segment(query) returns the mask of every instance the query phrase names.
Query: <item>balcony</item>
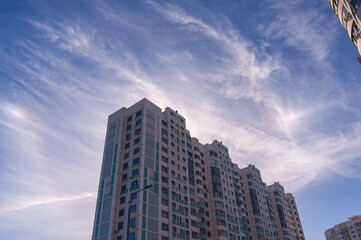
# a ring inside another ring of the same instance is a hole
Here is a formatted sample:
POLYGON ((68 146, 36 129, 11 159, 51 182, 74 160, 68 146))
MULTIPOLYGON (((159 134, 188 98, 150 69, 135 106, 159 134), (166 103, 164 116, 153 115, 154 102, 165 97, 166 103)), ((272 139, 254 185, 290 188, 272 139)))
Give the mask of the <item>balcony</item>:
POLYGON ((226 217, 221 215, 217 215, 216 218, 217 220, 221 220, 226 221, 226 217))
POLYGON ((197 226, 200 228, 206 228, 206 224, 203 222, 198 222, 197 226))
POLYGON ((204 218, 205 217, 205 213, 199 212, 197 212, 196 215, 197 217, 204 218))
POLYGON ((197 202, 196 205, 196 207, 200 207, 204 208, 205 204, 204 202, 197 202))
POLYGON ((198 236, 199 239, 207 239, 207 237, 206 233, 199 233, 198 236))

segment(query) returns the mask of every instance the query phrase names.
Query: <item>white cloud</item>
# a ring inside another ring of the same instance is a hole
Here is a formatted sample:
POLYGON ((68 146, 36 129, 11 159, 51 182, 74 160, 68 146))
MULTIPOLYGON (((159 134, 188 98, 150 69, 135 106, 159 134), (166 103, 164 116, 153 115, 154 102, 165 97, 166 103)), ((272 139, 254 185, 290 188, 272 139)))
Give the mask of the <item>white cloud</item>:
MULTIPOLYGON (((335 22, 330 22, 328 18, 321 14, 320 3, 311 3, 308 5, 301 1, 285 2, 273 1, 271 4, 272 20, 268 23, 264 25, 260 25, 260 30, 267 36, 272 39, 283 39, 289 45, 309 55, 320 64, 324 65, 331 50, 337 34, 336 28, 334 26, 335 22)), ((267 10, 271 10, 268 7, 267 10)))

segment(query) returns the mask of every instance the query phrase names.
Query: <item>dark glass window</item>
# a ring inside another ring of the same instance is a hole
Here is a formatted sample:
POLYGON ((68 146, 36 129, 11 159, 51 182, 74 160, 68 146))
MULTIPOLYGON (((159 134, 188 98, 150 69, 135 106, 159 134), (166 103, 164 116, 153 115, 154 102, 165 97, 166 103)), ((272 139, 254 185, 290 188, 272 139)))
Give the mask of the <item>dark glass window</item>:
POLYGON ((139 164, 139 158, 135 158, 133 161, 133 166, 139 164))
POLYGON ((130 213, 132 213, 136 212, 136 205, 134 205, 129 208, 130 213))
POLYGON ((134 145, 138 144, 139 142, 140 144, 140 138, 136 138, 134 141, 134 145))
POLYGON ((137 199, 137 193, 132 193, 130 199, 133 200, 137 199))

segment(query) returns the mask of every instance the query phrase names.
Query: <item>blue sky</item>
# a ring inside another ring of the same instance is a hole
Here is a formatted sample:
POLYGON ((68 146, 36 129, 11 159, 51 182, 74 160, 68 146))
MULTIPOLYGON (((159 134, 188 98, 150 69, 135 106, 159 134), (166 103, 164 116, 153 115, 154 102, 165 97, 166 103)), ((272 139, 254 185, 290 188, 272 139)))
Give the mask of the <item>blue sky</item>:
POLYGON ((328 228, 354 215, 361 214, 361 66, 357 60, 357 51, 348 38, 326 0, 264 1, 99 1, 12 1, 0 0, 0 23, 0 235, 8 240, 49 239, 89 239, 91 235, 107 116, 123 106, 128 106, 145 97, 161 107, 169 106, 178 110, 187 120, 187 129, 204 144, 217 138, 230 148, 231 159, 241 167, 256 163, 268 185, 277 180, 295 195, 307 240, 324 239, 323 232, 328 228))

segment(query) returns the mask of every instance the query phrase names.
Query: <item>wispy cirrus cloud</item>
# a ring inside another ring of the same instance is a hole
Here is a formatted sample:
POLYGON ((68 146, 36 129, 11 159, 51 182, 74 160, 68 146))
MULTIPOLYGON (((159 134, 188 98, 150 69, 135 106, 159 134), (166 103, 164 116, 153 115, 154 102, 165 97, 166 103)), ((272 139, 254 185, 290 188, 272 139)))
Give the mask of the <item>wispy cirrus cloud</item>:
MULTIPOLYGON (((178 110, 187 120, 187 125, 193 135, 206 144, 216 138, 229 147, 232 159, 242 167, 249 163, 259 167, 266 182, 279 181, 285 185, 287 191, 296 191, 308 186, 313 181, 332 174, 358 177, 361 133, 357 121, 349 120, 350 128, 326 133, 319 125, 324 124, 329 108, 338 112, 345 109, 352 109, 352 114, 360 114, 356 107, 349 108, 344 94, 334 91, 339 85, 330 82, 322 70, 316 77, 305 73, 307 66, 300 66, 300 71, 294 72, 288 68, 292 61, 275 44, 297 49, 301 55, 296 57, 311 57, 313 62, 326 60, 329 53, 328 46, 320 46, 320 41, 330 41, 315 29, 325 21, 321 16, 315 24, 304 17, 315 17, 317 11, 294 13, 297 3, 291 3, 287 6, 273 2, 266 9, 280 15, 278 21, 265 22, 265 34, 259 34, 260 41, 245 37, 236 22, 213 10, 201 9, 208 17, 197 15, 198 11, 191 11, 177 3, 172 4, 150 1, 145 5, 124 7, 123 2, 105 2, 97 1, 87 6, 92 12, 80 18, 59 17, 58 11, 52 10, 53 19, 34 15, 21 22, 27 29, 18 33, 32 32, 32 36, 17 39, 16 44, 7 49, 0 48, 1 61, 0 72, 8 80, 0 83, 5 89, 0 98, 0 149, 7 149, 1 158, 0 219, 11 217, 12 224, 21 222, 24 229, 28 225, 20 214, 27 213, 39 221, 42 215, 58 217, 70 223, 79 219, 85 225, 71 230, 73 240, 90 236, 95 198, 93 191, 97 188, 107 114, 123 106, 129 106, 145 96, 161 107, 167 105, 178 110), (70 219, 64 212, 71 213, 80 207, 88 208, 86 221, 79 216, 70 219), (311 85, 320 90, 309 95, 301 85, 311 85), (295 16, 301 18, 300 30, 292 29, 292 24, 296 24, 295 16), (309 33, 309 39, 299 35, 297 31, 309 33), (332 102, 328 96, 332 93, 332 102), (98 21, 90 21, 94 17, 98 21)), ((42 219, 42 225, 49 229, 55 229, 56 223, 42 219)), ((69 8, 77 16, 82 14, 75 8, 69 8)))
POLYGON ((279 39, 285 41, 290 46, 310 56, 320 64, 324 64, 331 51, 333 45, 337 34, 334 21, 329 21, 328 18, 321 14, 321 9, 326 7, 326 3, 322 5, 318 2, 306 4, 302 1, 294 1, 287 3, 276 1, 271 1, 271 7, 267 9, 267 14, 271 19, 267 24, 259 26, 260 31, 264 33, 268 38, 275 39, 279 39))

